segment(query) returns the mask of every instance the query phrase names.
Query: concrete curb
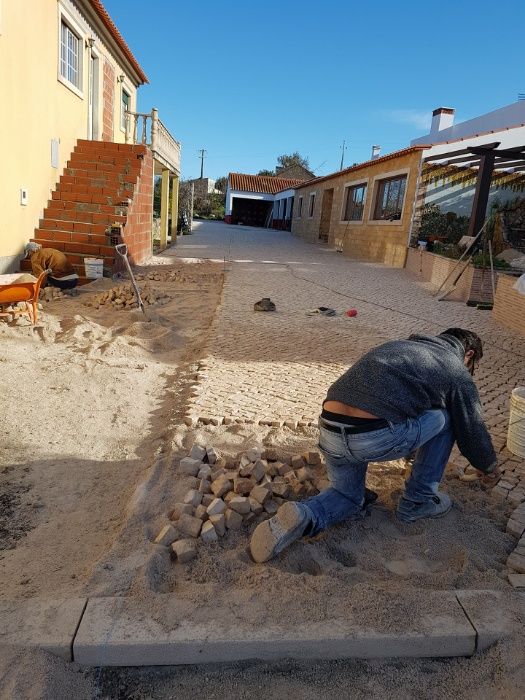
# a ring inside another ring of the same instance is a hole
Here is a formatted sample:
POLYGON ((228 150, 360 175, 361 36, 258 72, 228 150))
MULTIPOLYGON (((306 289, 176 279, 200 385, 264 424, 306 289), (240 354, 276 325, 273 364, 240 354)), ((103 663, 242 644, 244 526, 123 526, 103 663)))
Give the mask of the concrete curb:
POLYGON ((156 597, 155 619, 147 612, 144 603, 130 598, 98 598, 89 601, 74 642, 74 657, 76 662, 87 665, 110 666, 174 665, 231 662, 250 659, 279 660, 285 658, 318 659, 470 656, 476 651, 476 632, 453 592, 419 592, 410 594, 408 607, 415 612, 409 619, 389 620, 388 611, 393 601, 386 596, 381 604, 386 612, 380 624, 366 627, 351 620, 330 620, 320 623, 306 623, 297 628, 271 623, 259 628, 244 625, 236 618, 227 626, 214 621, 214 611, 199 608, 194 615, 172 596, 156 597), (389 632, 390 622, 397 626, 398 632, 389 632))
POLYGON ((72 661, 72 649, 73 641, 87 604, 87 598, 74 598, 57 600, 39 599, 17 600, 0 600, 0 644, 27 647, 36 647, 50 652, 68 661, 72 661))
POLYGON ((133 666, 220 663, 254 659, 276 661, 288 658, 323 660, 353 658, 411 658, 470 656, 487 648, 513 630, 513 616, 505 601, 507 596, 502 592, 465 590, 450 592, 415 591, 408 593, 403 606, 412 613, 401 618, 392 611, 392 598, 378 595, 378 607, 385 612, 378 624, 365 624, 354 619, 335 619, 292 627, 271 622, 260 628, 242 624, 236 617, 228 625, 215 622, 216 610, 199 608, 190 609, 171 595, 158 595, 147 601, 131 598, 105 598, 57 600, 37 599, 0 602, 0 644, 44 649, 66 660, 93 666, 133 666))

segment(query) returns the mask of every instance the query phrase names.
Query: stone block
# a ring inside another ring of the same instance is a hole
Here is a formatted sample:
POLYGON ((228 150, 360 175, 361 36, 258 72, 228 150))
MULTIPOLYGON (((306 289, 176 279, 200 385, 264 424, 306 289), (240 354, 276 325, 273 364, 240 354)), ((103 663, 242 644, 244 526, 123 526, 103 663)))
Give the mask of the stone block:
POLYGON ((220 497, 224 495, 229 491, 233 490, 233 483, 225 475, 221 475, 217 479, 213 481, 211 485, 212 491, 216 497, 220 497))
POLYGON ((204 478, 202 478, 199 483, 198 490, 202 495, 211 493, 211 482, 204 478))
POLYGON ((278 461, 279 458, 277 450, 273 448, 267 448, 263 450, 261 454, 261 458, 266 460, 273 461, 278 461))
MULTIPOLYGON (((72 661, 72 643, 78 626, 87 603, 87 598, 51 599, 32 598, 25 600, 14 600, 0 599, 0 646, 9 646, 27 648, 38 648, 46 651, 67 661, 72 661)), ((3 685, 3 691, 8 692, 7 687, 3 685)))
POLYGON ((249 463, 243 466, 239 466, 239 468, 238 472, 240 477, 246 478, 251 477, 254 469, 255 465, 253 462, 249 462, 249 463))
POLYGON ((212 469, 209 464, 206 464, 202 465, 197 475, 198 479, 204 479, 209 480, 211 477, 212 473, 212 469))
POLYGON ((297 470, 303 467, 305 463, 302 456, 300 455, 293 455, 291 461, 291 465, 294 470, 297 470))
POLYGON ((476 631, 476 651, 483 651, 510 633, 514 626, 514 614, 506 602, 505 596, 501 591, 487 590, 461 590, 456 592, 456 596, 466 615, 476 631))
POLYGON ((183 513, 190 515, 194 514, 193 513, 193 505, 186 503, 176 503, 170 515, 170 519, 174 521, 178 520, 183 513))
POLYGON ((316 451, 306 451, 303 455, 304 461, 309 465, 316 466, 321 464, 321 455, 316 451))
POLYGON ((257 482, 261 481, 261 479, 266 475, 267 462, 259 459, 255 462, 254 467, 252 473, 252 478, 257 482))
POLYGON ((252 462, 254 462, 261 458, 262 450, 262 448, 258 447, 248 449, 245 454, 248 459, 252 462))
POLYGON ((249 497, 249 501, 251 510, 257 515, 263 512, 263 506, 255 499, 251 497, 249 497))
POLYGON ((256 485, 254 480, 247 478, 237 477, 239 478, 234 479, 234 492, 239 495, 245 495, 249 494, 254 486, 256 485))
POLYGON ((279 462, 267 462, 266 474, 271 477, 277 476, 279 474, 278 470, 279 462))
POLYGON ((265 502, 263 507, 266 512, 267 513, 271 516, 275 515, 277 513, 278 507, 276 503, 272 500, 268 500, 270 501, 265 502))
POLYGON ((525 525, 519 522, 514 520, 511 518, 508 522, 506 528, 506 532, 518 538, 522 536, 525 531, 525 525))
POLYGON ((279 475, 282 476, 293 471, 291 465, 283 462, 278 464, 279 465, 277 469, 279 475))
POLYGON ((250 496, 263 505, 270 497, 271 493, 271 486, 256 485, 251 491, 250 496))
POLYGON ((223 500, 227 503, 229 503, 232 498, 234 498, 237 494, 233 491, 229 491, 223 498, 223 500))
POLYGON ((212 447, 207 447, 206 452, 208 463, 211 465, 216 464, 217 461, 220 455, 216 449, 212 447))
POLYGON ((290 491, 290 486, 285 482, 283 483, 272 483, 272 491, 274 496, 278 496, 282 498, 286 498, 290 491))
POLYGON ((184 498, 184 503, 192 505, 194 507, 198 506, 202 500, 202 493, 195 489, 190 489, 186 494, 184 498))
POLYGON ((198 460, 202 462, 204 459, 206 455, 206 448, 200 445, 196 444, 194 444, 190 452, 190 457, 194 459, 198 460))
POLYGON ((193 516, 186 514, 182 514, 177 522, 177 525, 180 532, 190 537, 196 538, 199 536, 202 526, 202 520, 193 516))
POLYGON ((217 514, 219 515, 214 515, 209 518, 213 525, 218 536, 221 537, 225 535, 226 529, 225 518, 224 514, 217 514))
POLYGON ((200 460, 189 457, 186 457, 181 460, 179 464, 181 472, 188 475, 193 476, 197 475, 203 463, 200 460))
POLYGON ((310 470, 305 467, 303 467, 296 471, 296 476, 298 480, 298 481, 302 483, 312 479, 312 474, 310 470))
POLYGON ((245 497, 240 496, 236 496, 230 500, 228 504, 229 508, 242 515, 249 513, 251 509, 249 499, 245 497))
POLYGON ((171 525, 167 523, 160 531, 154 541, 155 544, 166 546, 170 545, 178 538, 179 534, 175 528, 171 525))
POLYGON ((256 520, 257 516, 255 513, 250 511, 249 513, 243 516, 243 521, 245 525, 249 525, 254 521, 256 520))
POLYGON ((214 465, 215 469, 217 469, 226 468, 227 464, 227 459, 223 456, 219 456, 216 461, 214 465))
MULTIPOLYGON (((226 469, 222 467, 221 468, 217 468, 213 470, 210 477, 212 481, 214 481, 218 479, 218 478, 226 473, 226 469)), ((216 466, 218 465, 213 465, 216 466)))
POLYGON ((235 530, 239 529, 242 525, 243 520, 242 515, 230 509, 227 509, 224 514, 226 527, 231 530, 235 530))
POLYGON ((406 592, 405 604, 415 612, 401 621, 389 612, 392 607, 388 593, 378 600, 378 606, 384 613, 376 624, 364 624, 351 614, 312 623, 306 619, 301 625, 291 626, 284 621, 267 617, 264 625, 255 625, 249 621, 244 623, 236 616, 217 617, 213 607, 203 608, 199 601, 193 609, 173 595, 155 595, 155 614, 150 614, 141 597, 90 598, 73 645, 75 661, 79 664, 93 666, 137 666, 230 663, 257 659, 279 663, 284 658, 300 660, 394 658, 418 657, 422 658, 468 656, 474 654, 476 633, 455 596, 447 592, 417 591, 406 592), (173 620, 168 627, 164 620, 173 620))
POLYGON ((202 505, 206 506, 207 507, 212 503, 215 498, 212 494, 204 494, 202 500, 202 505))
POLYGON ((216 531, 212 522, 208 520, 203 524, 201 532, 201 538, 204 542, 209 543, 216 542, 218 539, 218 535, 216 531))
POLYGON ((212 502, 207 508, 207 512, 210 517, 214 515, 218 515, 224 513, 226 510, 226 505, 224 501, 219 498, 215 498, 212 502))
POLYGON ((525 574, 525 557, 515 552, 513 552, 508 558, 506 563, 508 567, 514 570, 519 573, 525 574))
POLYGON ((252 463, 252 460, 246 455, 242 455, 239 462, 239 468, 243 468, 247 466, 252 463))
POLYGON ((508 576, 509 583, 515 588, 522 589, 520 588, 525 588, 525 574, 510 573, 508 576))
POLYGON ((195 512, 195 516, 203 521, 205 521, 208 517, 207 511, 207 507, 201 504, 196 507, 195 512))
POLYGON ((195 558, 197 551, 196 546, 194 540, 187 539, 183 539, 177 541, 173 543, 171 548, 175 555, 178 563, 183 564, 188 562, 195 558))

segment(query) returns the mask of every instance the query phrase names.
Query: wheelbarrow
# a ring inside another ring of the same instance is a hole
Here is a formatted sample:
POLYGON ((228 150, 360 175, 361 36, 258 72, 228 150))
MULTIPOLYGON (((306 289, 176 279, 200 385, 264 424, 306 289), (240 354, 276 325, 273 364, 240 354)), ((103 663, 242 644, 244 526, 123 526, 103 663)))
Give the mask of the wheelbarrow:
POLYGON ((34 282, 20 282, 16 280, 21 277, 22 273, 2 275, 0 275, 0 316, 8 316, 27 315, 34 326, 38 317, 38 306, 39 292, 42 284, 49 271, 45 269, 34 282), (19 303, 25 303, 25 308, 21 309, 17 309, 11 312, 5 311, 3 307, 19 303))

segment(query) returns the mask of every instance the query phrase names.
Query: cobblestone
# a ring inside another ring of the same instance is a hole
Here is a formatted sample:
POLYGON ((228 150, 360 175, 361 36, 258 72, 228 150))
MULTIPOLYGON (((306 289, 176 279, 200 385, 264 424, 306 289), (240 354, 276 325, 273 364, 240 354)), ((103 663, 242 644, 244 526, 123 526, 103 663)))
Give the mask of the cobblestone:
POLYGON ((403 270, 351 260, 324 246, 307 243, 285 232, 250 228, 208 222, 196 225, 194 235, 180 239, 176 247, 164 254, 182 257, 205 257, 223 261, 228 272, 221 303, 212 328, 205 359, 200 362, 197 381, 199 391, 191 398, 186 423, 195 424, 199 419, 207 424, 255 423, 294 427, 315 425, 328 386, 367 350, 386 340, 406 337, 415 332, 435 334, 449 327, 460 326, 475 329, 483 338, 485 355, 476 376, 486 420, 505 472, 505 488, 496 487, 498 493, 517 505, 525 500, 525 461, 505 449, 508 422, 510 393, 517 385, 525 385, 525 356, 523 338, 496 324, 488 312, 469 307, 462 303, 436 300, 425 285, 413 279, 403 270), (252 303, 268 295, 276 302, 277 311, 270 314, 254 313, 252 303), (307 316, 305 311, 320 306, 335 308, 339 315, 332 317, 307 316), (349 318, 342 315, 350 307, 358 308, 358 317, 349 318))

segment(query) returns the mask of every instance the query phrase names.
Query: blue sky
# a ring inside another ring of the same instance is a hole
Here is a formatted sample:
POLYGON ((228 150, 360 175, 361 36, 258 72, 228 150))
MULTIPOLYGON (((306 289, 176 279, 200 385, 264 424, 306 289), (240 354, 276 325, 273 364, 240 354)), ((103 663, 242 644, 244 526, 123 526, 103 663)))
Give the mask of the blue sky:
POLYGON ((444 0, 427 2, 408 0, 268 0, 264 2, 192 0, 103 0, 106 7, 151 81, 139 91, 139 110, 148 111, 155 105, 161 118, 182 145, 182 177, 199 177, 198 149, 206 148, 205 175, 214 178, 233 172, 255 173, 262 168, 273 169, 278 155, 299 150, 319 176, 339 169, 342 140, 346 139, 345 165, 369 159, 373 143, 381 145, 383 154, 406 146, 411 139, 428 132, 432 109, 439 106, 455 107, 458 122, 513 102, 525 89, 522 30, 525 23, 525 4, 519 0, 444 0))

